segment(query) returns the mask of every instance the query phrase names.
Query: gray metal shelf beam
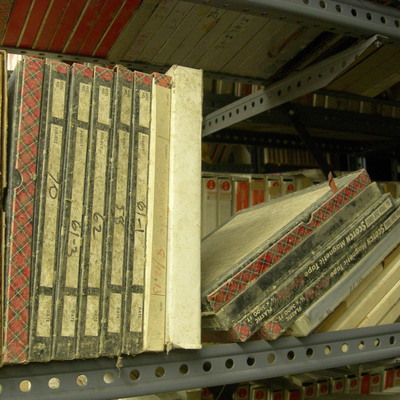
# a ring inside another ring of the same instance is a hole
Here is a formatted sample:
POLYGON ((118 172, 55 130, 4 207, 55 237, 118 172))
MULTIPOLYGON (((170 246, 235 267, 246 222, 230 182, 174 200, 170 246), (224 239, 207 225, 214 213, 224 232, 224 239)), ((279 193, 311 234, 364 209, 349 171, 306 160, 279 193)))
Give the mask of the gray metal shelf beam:
POLYGON ((304 338, 285 337, 273 342, 256 341, 239 344, 230 344, 209 346, 197 351, 172 351, 168 354, 143 354, 136 357, 124 358, 122 367, 117 368, 115 359, 106 359, 65 362, 53 362, 46 364, 30 364, 23 366, 5 366, 0 371, 0 383, 2 387, 0 399, 68 399, 74 398, 102 400, 202 387, 207 387, 253 380, 268 378, 384 359, 392 359, 400 356, 400 330, 398 324, 328 333, 310 335, 304 338), (30 387, 29 391, 20 391, 30 387))
POLYGON ((330 0, 188 0, 194 2, 255 15, 285 19, 301 24, 309 22, 310 26, 333 32, 339 32, 349 36, 366 37, 372 34, 379 34, 389 38, 390 42, 400 42, 400 12, 393 8, 380 5, 375 5, 361 0, 357 1, 345 0, 340 1, 330 0))

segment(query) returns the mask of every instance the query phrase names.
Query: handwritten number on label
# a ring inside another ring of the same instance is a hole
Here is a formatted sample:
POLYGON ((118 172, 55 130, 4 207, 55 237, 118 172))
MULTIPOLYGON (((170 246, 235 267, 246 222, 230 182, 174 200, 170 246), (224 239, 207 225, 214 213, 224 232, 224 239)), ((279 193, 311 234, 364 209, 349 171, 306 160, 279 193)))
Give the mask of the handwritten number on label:
POLYGON ((102 226, 105 219, 104 216, 103 216, 97 212, 96 211, 93 215, 93 221, 97 224, 95 227, 95 224, 92 228, 93 237, 96 238, 96 232, 101 233, 102 231, 102 226))
POLYGON ((125 206, 120 206, 116 205, 116 209, 121 212, 122 215, 118 216, 115 217, 115 223, 118 224, 125 225, 125 206))
POLYGON ((56 184, 50 185, 48 191, 49 191, 49 195, 52 199, 56 199, 58 197, 58 193, 59 191, 58 187, 60 184, 60 183, 49 171, 48 174, 50 177, 55 183, 56 184))

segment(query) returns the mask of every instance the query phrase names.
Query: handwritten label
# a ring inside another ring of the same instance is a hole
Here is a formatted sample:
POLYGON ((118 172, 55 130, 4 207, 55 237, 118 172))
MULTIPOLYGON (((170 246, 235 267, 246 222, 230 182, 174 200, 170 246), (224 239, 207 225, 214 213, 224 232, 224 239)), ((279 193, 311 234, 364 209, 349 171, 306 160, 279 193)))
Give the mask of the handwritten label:
POLYGON ((53 85, 52 108, 52 116, 56 118, 62 119, 64 118, 65 108, 64 110, 65 104, 65 98, 66 82, 63 80, 58 79, 54 79, 53 85))
POLYGON ((85 323, 85 336, 98 336, 99 332, 99 296, 88 295, 87 298, 86 320, 85 323))
POLYGON ((100 288, 101 270, 103 263, 103 236, 105 220, 104 209, 105 211, 105 197, 107 166, 107 154, 108 132, 101 130, 97 130, 97 143, 95 155, 93 189, 93 205, 91 219, 91 231, 89 267, 89 272, 88 283, 89 287, 100 288))
POLYGON ((64 296, 63 314, 62 319, 62 325, 61 336, 66 337, 75 337, 75 330, 77 310, 77 300, 76 296, 64 296))
POLYGON ((140 90, 139 95, 139 124, 141 127, 148 128, 150 127, 150 119, 151 105, 151 101, 150 92, 144 90, 140 90))
POLYGON ((122 86, 121 107, 120 122, 128 126, 130 126, 132 117, 132 89, 122 86))
POLYGON ((111 293, 109 302, 108 325, 108 332, 113 333, 121 333, 121 319, 122 299, 122 295, 119 293, 111 293))
POLYGON ((47 180, 45 196, 46 202, 43 211, 43 225, 42 248, 40 286, 53 287, 54 283, 54 271, 56 247, 58 212, 58 207, 61 190, 60 170, 61 168, 60 164, 62 143, 63 127, 56 124, 51 124, 49 145, 48 152, 48 161, 47 180))
POLYGON ((129 132, 122 130, 118 130, 118 159, 117 166, 116 191, 114 221, 114 236, 112 252, 112 260, 111 267, 112 271, 111 276, 111 284, 122 286, 123 282, 124 256, 126 221, 126 209, 127 187, 127 166, 129 162, 129 132))
POLYGON ((139 132, 138 137, 138 152, 137 171, 136 194, 134 240, 134 260, 135 272, 132 278, 132 284, 140 286, 144 284, 145 245, 146 232, 147 226, 147 194, 148 172, 149 140, 149 136, 139 132))
POLYGON ((88 131, 78 127, 76 133, 76 141, 71 193, 71 202, 69 226, 68 233, 68 243, 66 265, 66 287, 77 288, 78 286, 79 273, 80 251, 82 243, 82 227, 83 201, 85 178, 88 131))
POLYGON ((39 300, 37 316, 37 326, 36 335, 40 337, 50 337, 51 333, 51 322, 53 317, 52 312, 52 296, 44 295, 39 295, 39 300))
POLYGON ((85 122, 89 122, 90 111, 91 97, 92 84, 80 83, 79 86, 79 92, 78 109, 78 113, 77 117, 79 121, 85 122))
POLYGON ((110 117, 111 95, 111 89, 108 87, 100 85, 99 89, 98 112, 98 122, 99 122, 105 125, 110 125, 110 117))

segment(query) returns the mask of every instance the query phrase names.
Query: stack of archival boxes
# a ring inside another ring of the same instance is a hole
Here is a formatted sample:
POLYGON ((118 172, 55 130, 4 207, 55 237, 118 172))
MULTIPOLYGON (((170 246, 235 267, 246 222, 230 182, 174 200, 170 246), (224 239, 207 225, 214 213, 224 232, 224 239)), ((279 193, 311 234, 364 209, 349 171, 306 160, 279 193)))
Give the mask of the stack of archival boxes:
POLYGON ((400 221, 400 208, 390 194, 382 194, 376 183, 371 183, 365 169, 338 178, 329 184, 325 182, 240 212, 204 239, 202 245, 202 303, 203 315, 202 324, 204 341, 245 341, 251 338, 275 339, 294 326, 301 326, 305 334, 315 328, 350 292, 356 283, 367 276, 374 268, 399 243, 400 221))
POLYGON ((2 362, 16 363, 131 354, 175 348, 200 348, 200 247, 201 127, 202 71, 175 66, 164 75, 133 72, 119 66, 112 70, 98 66, 70 65, 54 61, 25 57, 18 65, 9 82, 9 166, 7 186, 5 252, 3 271, 4 300, 2 362))

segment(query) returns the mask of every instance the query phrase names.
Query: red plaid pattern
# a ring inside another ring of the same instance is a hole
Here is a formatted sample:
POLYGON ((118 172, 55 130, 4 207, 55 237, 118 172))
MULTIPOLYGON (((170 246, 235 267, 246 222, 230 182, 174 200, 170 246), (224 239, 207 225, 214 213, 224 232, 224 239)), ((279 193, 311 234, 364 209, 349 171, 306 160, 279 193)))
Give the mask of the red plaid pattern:
POLYGON ((19 106, 19 120, 17 144, 14 168, 19 171, 21 178, 21 185, 14 189, 11 220, 10 254, 6 264, 8 275, 8 280, 5 284, 5 294, 6 298, 5 309, 4 348, 3 361, 9 363, 19 363, 27 361, 28 356, 30 279, 31 269, 32 242, 35 185, 37 154, 37 145, 38 139, 43 73, 43 60, 27 57, 24 60, 22 85, 21 102, 19 106))
POLYGON ((207 296, 210 305, 215 312, 219 310, 256 280, 270 268, 274 266, 278 261, 303 241, 322 224, 328 220, 334 215, 346 204, 367 186, 371 182, 367 173, 363 170, 353 181, 339 191, 326 202, 321 205, 312 215, 311 220, 307 223, 301 223, 294 228, 255 260, 235 275, 215 291, 207 296))
POLYGON ((172 78, 169 76, 163 74, 157 73, 153 73, 153 77, 155 82, 155 84, 168 88, 171 88, 172 86, 172 78))
POLYGON ((0 43, 3 44, 4 36, 5 35, 9 19, 14 2, 14 0, 2 0, 0 4, 0 43))

